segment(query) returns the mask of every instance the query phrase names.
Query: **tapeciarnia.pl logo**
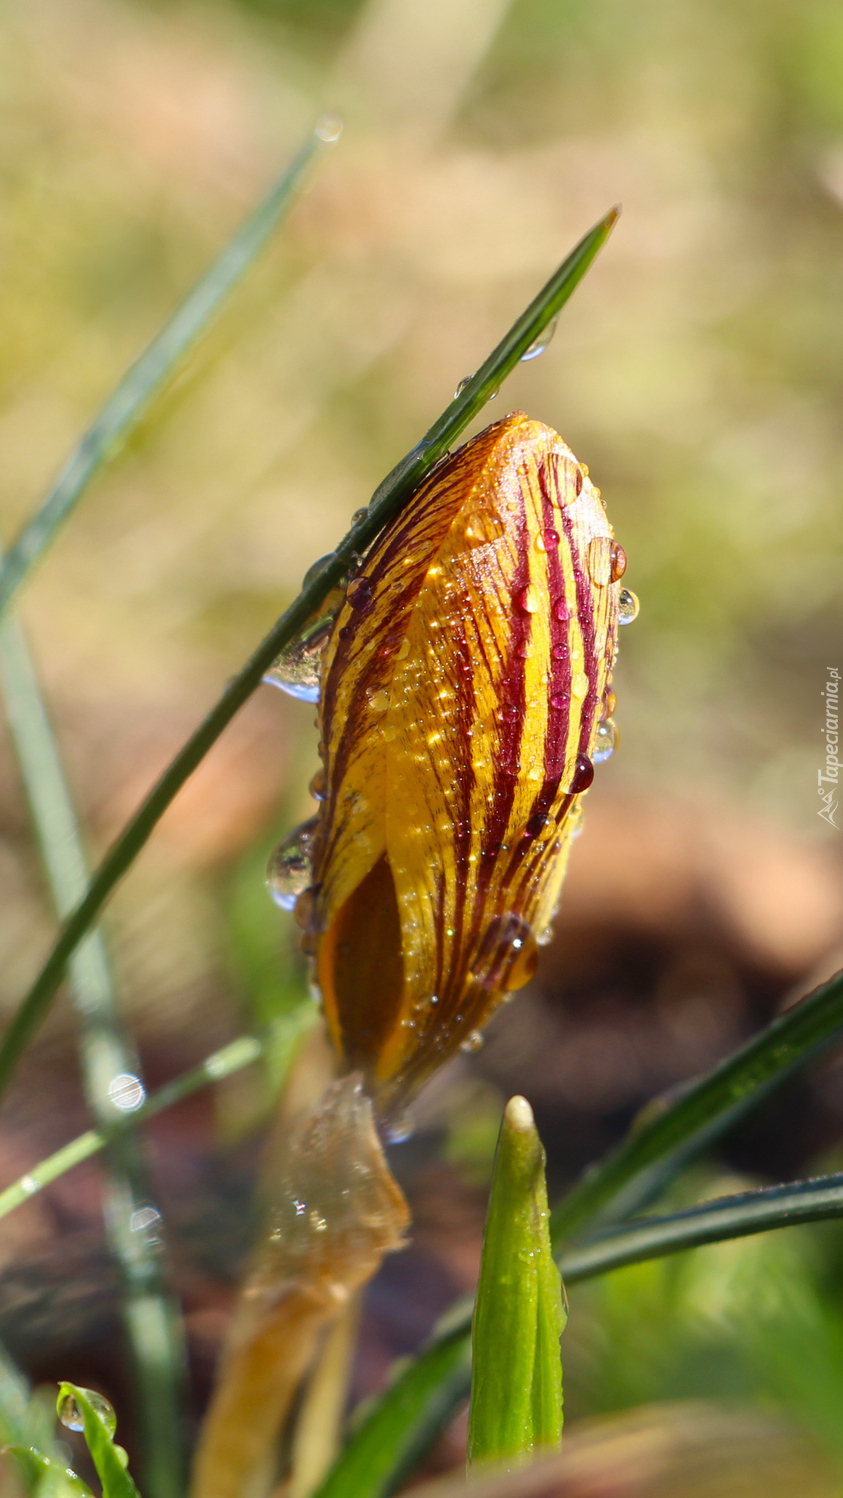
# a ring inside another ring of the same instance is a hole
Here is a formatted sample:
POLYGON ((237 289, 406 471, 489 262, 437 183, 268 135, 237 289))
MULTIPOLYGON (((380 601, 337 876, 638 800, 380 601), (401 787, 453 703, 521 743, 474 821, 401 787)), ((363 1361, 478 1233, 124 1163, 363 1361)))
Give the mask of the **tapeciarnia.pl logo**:
POLYGON ((826 741, 825 774, 821 767, 818 771, 818 794, 823 804, 817 814, 839 830, 838 823, 834 820, 838 805, 838 796, 840 761, 838 757, 839 737, 839 702, 840 672, 838 668, 827 668, 829 678, 822 694, 825 701, 825 723, 821 730, 826 741))

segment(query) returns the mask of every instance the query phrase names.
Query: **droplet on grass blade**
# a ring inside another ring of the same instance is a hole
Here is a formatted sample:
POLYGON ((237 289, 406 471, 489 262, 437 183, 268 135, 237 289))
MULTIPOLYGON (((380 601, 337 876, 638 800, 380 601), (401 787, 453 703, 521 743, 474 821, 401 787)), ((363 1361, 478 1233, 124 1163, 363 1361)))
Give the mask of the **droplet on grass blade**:
POLYGON ((269 892, 274 902, 285 911, 293 910, 299 897, 312 881, 311 858, 314 838, 318 825, 318 818, 314 817, 296 827, 274 850, 267 865, 266 881, 269 892))
MULTIPOLYGON (((85 1427, 84 1413, 74 1393, 70 1390, 66 1390, 59 1397, 57 1404, 58 1417, 64 1426, 76 1432, 83 1432, 85 1427)), ((117 1420, 113 1407, 105 1397, 95 1391, 80 1386, 80 1392, 87 1400, 102 1423, 109 1437, 113 1436, 116 1430, 117 1420)))

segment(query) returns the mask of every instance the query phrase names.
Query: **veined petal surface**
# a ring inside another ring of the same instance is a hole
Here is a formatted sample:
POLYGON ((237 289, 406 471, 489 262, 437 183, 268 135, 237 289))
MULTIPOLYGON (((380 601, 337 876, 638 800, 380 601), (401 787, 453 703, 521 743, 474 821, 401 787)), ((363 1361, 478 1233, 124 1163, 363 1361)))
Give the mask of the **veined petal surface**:
POLYGON ((593 776, 591 756, 606 700, 617 640, 619 578, 626 563, 588 475, 555 431, 518 412, 493 425, 443 462, 371 549, 337 617, 324 662, 320 722, 326 786, 314 848, 314 885, 300 908, 333 1041, 348 1068, 360 1068, 385 1109, 404 1098, 484 1024, 504 996, 528 980, 536 964, 536 940, 555 912, 580 801, 593 776))

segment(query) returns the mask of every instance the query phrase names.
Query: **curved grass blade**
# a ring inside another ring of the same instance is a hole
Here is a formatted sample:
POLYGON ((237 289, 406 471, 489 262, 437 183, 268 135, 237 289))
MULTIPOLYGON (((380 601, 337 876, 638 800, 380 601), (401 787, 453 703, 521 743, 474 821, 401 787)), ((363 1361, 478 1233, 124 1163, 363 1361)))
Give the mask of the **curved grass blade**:
MULTIPOLYGON (((160 1263, 160 1215, 150 1209, 147 1176, 137 1133, 129 1127, 109 1140, 103 1208, 108 1241, 119 1265, 123 1289, 123 1315, 133 1369, 145 1480, 151 1498, 175 1498, 183 1486, 185 1463, 182 1434, 186 1387, 185 1342, 178 1303, 167 1291, 160 1263)), ((88 870, 75 812, 23 629, 13 616, 0 621, 0 676, 10 729, 58 917, 62 918, 87 887, 88 870)), ((70 965, 70 992, 80 1023, 81 1066, 86 1099, 99 1126, 106 1130, 121 1113, 112 1092, 122 1079, 131 1079, 142 1097, 144 1088, 138 1060, 122 1029, 108 956, 101 933, 94 929, 73 955, 70 965)))
POLYGON ((285 171, 136 362, 130 368, 82 438, 47 497, 8 550, 0 570, 0 613, 6 608, 14 592, 47 549, 81 497, 96 472, 116 451, 209 327, 224 302, 276 228, 298 190, 316 153, 336 139, 338 134, 319 124, 285 171))
POLYGON ((138 1490, 121 1458, 112 1433, 88 1396, 89 1392, 71 1383, 63 1382, 60 1386, 57 1407, 59 1414, 72 1402, 84 1422, 84 1437, 102 1486, 103 1498, 139 1498, 138 1490))
POLYGON ((3 1448, 3 1452, 14 1457, 27 1491, 37 1498, 93 1498, 91 1491, 82 1479, 58 1458, 46 1454, 33 1446, 27 1446, 13 1443, 3 1448))
POLYGON ((49 1156, 0 1193, 0 1219, 32 1197, 69 1170, 106 1148, 109 1140, 184 1099, 213 1082, 225 1079, 261 1058, 266 1042, 256 1037, 243 1036, 209 1056, 195 1067, 160 1088, 129 1118, 116 1119, 109 1129, 90 1129, 49 1156))
POLYGON ((515 1096, 505 1109, 495 1158, 472 1327, 472 1386, 468 1436, 468 1464, 505 1462, 508 1470, 540 1448, 559 1445, 562 1433, 562 1377, 560 1339, 565 1323, 560 1277, 551 1253, 543 1150, 528 1102, 515 1096))
POLYGON ((44 1017, 62 979, 70 957, 180 789, 244 703, 257 688, 269 667, 333 588, 339 584, 358 555, 407 499, 567 300, 601 248, 617 219, 618 210, 612 210, 579 244, 421 441, 391 472, 376 491, 369 508, 270 631, 187 742, 171 762, 102 861, 86 893, 66 921, 42 969, 13 1018, 0 1045, 0 1094, 6 1087, 19 1057, 44 1017))
POLYGON ((652 1181, 651 1171, 658 1169, 660 1175, 677 1170, 692 1153, 696 1153, 840 1035, 843 1024, 843 970, 787 1010, 750 1041, 669 1105, 651 1104, 620 1146, 598 1165, 591 1168, 551 1214, 551 1231, 555 1248, 589 1222, 611 1201, 616 1210, 632 1210, 652 1181), (638 1187, 634 1198, 627 1194, 633 1185, 638 1187))
MULTIPOLYGON (((408 1452, 424 1455, 465 1398, 469 1388, 468 1355, 472 1309, 470 1300, 463 1300, 449 1313, 447 1331, 440 1331, 413 1363, 403 1366, 385 1393, 366 1411, 316 1498, 389 1498, 409 1475, 408 1452), (438 1383, 442 1355, 447 1355, 449 1368, 462 1369, 462 1379, 438 1383)), ((643 1219, 623 1227, 610 1229, 598 1238, 571 1249, 558 1260, 564 1283, 573 1284, 628 1265, 711 1243, 808 1222, 843 1217, 843 1174, 787 1185, 778 1185, 718 1199, 676 1214, 643 1219)))

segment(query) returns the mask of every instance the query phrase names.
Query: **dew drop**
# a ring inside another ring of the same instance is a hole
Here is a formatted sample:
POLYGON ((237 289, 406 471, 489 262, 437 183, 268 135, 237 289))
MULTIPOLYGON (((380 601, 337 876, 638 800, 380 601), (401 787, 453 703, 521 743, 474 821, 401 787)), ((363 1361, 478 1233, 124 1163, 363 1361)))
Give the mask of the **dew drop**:
POLYGON ((351 517, 351 526, 353 527, 361 523, 368 517, 369 511, 368 506, 365 506, 354 511, 351 517))
POLYGON ((295 828, 275 849, 271 855, 267 866, 266 879, 267 888, 275 904, 285 911, 293 910, 299 897, 310 885, 312 877, 312 867, 311 862, 314 837, 318 826, 318 817, 313 817, 295 828))
POLYGON ((610 758, 619 742, 619 734, 615 724, 610 717, 598 724, 592 758, 595 764, 603 763, 610 758))
POLYGON ((457 399, 464 391, 470 382, 471 376, 466 376, 460 380, 455 390, 454 399, 457 399))
POLYGON ((577 758, 571 783, 569 787, 569 794, 579 794, 588 789, 594 778, 594 766, 592 760, 584 754, 579 754, 577 758))
POLYGON ((537 550, 543 553, 547 552, 555 547, 559 541, 559 535, 557 531, 551 528, 547 528, 536 537, 535 546, 537 550))
POLYGON ((403 1111, 394 1116, 385 1126, 386 1141, 391 1144, 397 1144, 405 1142, 411 1137, 414 1131, 414 1122, 411 1114, 407 1111, 403 1111))
POLYGON ((627 589, 622 589, 619 596, 618 605, 618 621, 620 625, 627 625, 631 623, 637 618, 640 606, 638 598, 635 593, 627 589))
POLYGON ((610 583, 612 574, 612 550, 613 542, 609 536, 596 536, 590 541, 587 551, 587 564, 589 575, 596 586, 606 586, 610 583))
POLYGON ((323 615, 305 628, 280 654, 263 677, 264 682, 278 687, 289 695, 304 701, 317 702, 319 698, 322 660, 333 626, 333 615, 323 615))
POLYGON ((310 782, 308 789, 311 796, 318 801, 321 802, 325 800, 326 790, 326 776, 324 768, 320 767, 315 773, 310 782))
POLYGON ((373 583, 367 576, 353 580, 350 584, 347 591, 347 601, 354 609, 359 610, 365 609, 371 601, 374 591, 373 583))
POLYGON ((502 536, 505 532, 505 526, 497 515, 487 510, 478 510, 466 519, 464 531, 464 535, 467 546, 471 548, 492 542, 502 536))
POLYGON ((561 595, 553 602, 553 613, 555 618, 560 621, 566 621, 570 616, 570 610, 565 595, 561 595))
POLYGON ((471 1054, 475 1053, 481 1049, 484 1043, 484 1038, 480 1030, 474 1029, 468 1035, 461 1045, 460 1049, 467 1054, 471 1054))
POLYGON ((299 893, 293 904, 294 919, 306 934, 316 934, 317 930, 316 917, 316 903, 318 891, 318 886, 308 886, 299 893))
POLYGON ((540 607, 540 600, 536 589, 532 585, 528 585, 516 594, 514 600, 517 607, 523 612, 529 614, 533 614, 537 613, 540 607))
POLYGON ((108 1088, 108 1095, 113 1105, 123 1112, 133 1112, 142 1106, 146 1099, 146 1093, 143 1084, 136 1075, 129 1073, 120 1073, 112 1078, 108 1088))
POLYGON ((611 581, 615 582, 619 581, 626 571, 628 563, 626 554, 624 549, 618 542, 612 542, 610 551, 611 571, 611 581))
POLYGON ((617 700, 614 692, 608 690, 605 697, 601 714, 601 719, 611 718, 616 708, 617 700))
POLYGON ((410 640, 405 636, 395 651, 395 660, 399 662, 406 659, 410 651, 410 640))
POLYGON ((322 142, 326 144, 334 144, 341 136, 343 129, 343 122, 340 116, 332 113, 328 113, 320 117, 315 127, 315 135, 322 142))
POLYGON ((538 951, 534 936, 528 924, 514 913, 494 917, 486 929, 472 967, 472 978, 482 986, 490 990, 514 991, 525 985, 534 974, 537 963, 538 951))
POLYGON ((557 325, 558 319, 558 315, 551 319, 543 330, 529 346, 521 357, 521 362, 528 362, 538 357, 545 351, 552 339, 557 325))
MULTIPOLYGON (((57 1408, 58 1417, 63 1425, 68 1429, 79 1432, 84 1431, 85 1424, 83 1411, 74 1394, 69 1390, 59 1397, 57 1408)), ((115 1412, 110 1402, 97 1392, 80 1386, 80 1391, 87 1400, 105 1428, 109 1437, 114 1435, 117 1423, 115 1412)))
POLYGON ((587 695, 589 687, 589 682, 588 677, 584 672, 580 671, 575 673, 572 677, 570 690, 572 697, 579 699, 583 698, 587 695))
POLYGON ((379 689, 369 694, 368 699, 369 705, 372 711, 378 714, 386 712, 390 704, 389 692, 384 689, 379 689))

